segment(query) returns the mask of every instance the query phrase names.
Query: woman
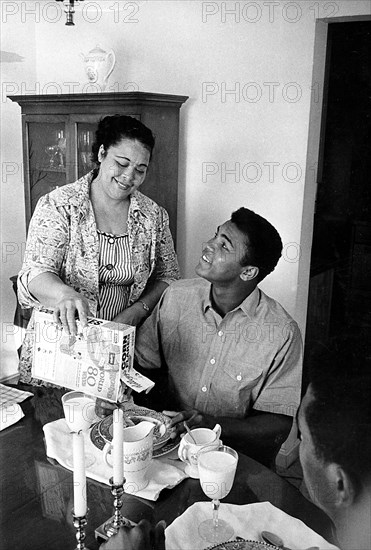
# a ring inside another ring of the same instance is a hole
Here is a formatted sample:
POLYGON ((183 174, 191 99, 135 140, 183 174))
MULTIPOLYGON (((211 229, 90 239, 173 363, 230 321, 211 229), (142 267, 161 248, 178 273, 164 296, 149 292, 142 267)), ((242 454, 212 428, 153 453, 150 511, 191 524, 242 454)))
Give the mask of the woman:
MULTIPOLYGON (((76 316, 85 327, 88 315, 137 326, 151 311, 170 282, 179 278, 179 270, 170 232, 167 211, 138 191, 146 176, 154 145, 153 133, 141 122, 132 117, 116 115, 106 117, 99 123, 93 147, 93 159, 98 167, 74 183, 56 189, 39 200, 30 224, 23 266, 18 278, 18 298, 22 307, 45 307, 53 309, 55 321, 61 324, 69 334, 76 335, 76 316)), ((31 364, 34 336, 32 316, 23 345, 20 362, 21 382, 41 383, 31 378, 31 364)))

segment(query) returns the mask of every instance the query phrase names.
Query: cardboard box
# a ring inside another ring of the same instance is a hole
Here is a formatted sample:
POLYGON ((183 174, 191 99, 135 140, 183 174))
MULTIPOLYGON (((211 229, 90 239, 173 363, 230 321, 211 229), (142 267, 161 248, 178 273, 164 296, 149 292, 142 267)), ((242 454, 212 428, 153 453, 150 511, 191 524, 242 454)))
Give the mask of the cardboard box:
POLYGON ((77 320, 78 332, 76 336, 68 336, 61 326, 57 325, 53 320, 53 313, 43 309, 35 312, 35 340, 32 376, 59 386, 81 391, 87 394, 117 403, 122 379, 126 382, 127 377, 136 387, 136 391, 141 391, 139 379, 143 378, 133 368, 135 337, 135 327, 114 322, 95 318, 89 318, 87 327, 83 329, 77 320))

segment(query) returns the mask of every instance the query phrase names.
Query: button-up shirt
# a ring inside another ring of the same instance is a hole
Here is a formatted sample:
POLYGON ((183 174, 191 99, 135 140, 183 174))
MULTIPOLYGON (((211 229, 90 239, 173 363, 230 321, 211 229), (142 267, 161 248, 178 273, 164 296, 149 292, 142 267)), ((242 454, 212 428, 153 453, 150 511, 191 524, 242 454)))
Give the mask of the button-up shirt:
POLYGON ((257 288, 237 307, 222 317, 212 308, 210 283, 202 279, 192 279, 175 282, 166 290, 153 313, 137 331, 136 344, 136 354, 139 364, 146 368, 159 368, 165 362, 169 372, 169 382, 181 409, 196 409, 206 414, 241 418, 248 416, 250 409, 294 416, 300 401, 302 358, 302 345, 300 331, 296 323, 278 302, 269 297, 257 288))

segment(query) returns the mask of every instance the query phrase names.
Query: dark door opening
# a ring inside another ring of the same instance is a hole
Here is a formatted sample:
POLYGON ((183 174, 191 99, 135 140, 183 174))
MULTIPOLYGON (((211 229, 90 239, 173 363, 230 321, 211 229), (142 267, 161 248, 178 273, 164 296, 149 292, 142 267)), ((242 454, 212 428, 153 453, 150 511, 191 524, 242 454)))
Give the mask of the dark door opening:
POLYGON ((343 335, 364 332, 365 336, 370 333, 371 323, 371 105, 371 21, 329 23, 325 86, 327 93, 324 106, 321 136, 321 152, 319 162, 319 173, 314 224, 307 322, 306 343, 307 350, 317 343, 326 345, 343 335))

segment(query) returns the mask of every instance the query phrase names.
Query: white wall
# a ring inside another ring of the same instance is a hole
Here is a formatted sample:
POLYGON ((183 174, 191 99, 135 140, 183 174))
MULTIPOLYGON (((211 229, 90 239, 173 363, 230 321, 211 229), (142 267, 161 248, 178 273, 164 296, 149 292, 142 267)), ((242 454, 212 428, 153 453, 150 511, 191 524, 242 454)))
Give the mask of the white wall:
MULTIPOLYGON (((36 75, 35 55, 36 51, 35 38, 35 24, 31 21, 27 21, 23 24, 12 22, 10 18, 5 24, 4 2, 1 6, 1 86, 2 90, 0 107, 1 121, 0 129, 1 143, 1 177, 0 200, 1 253, 0 276, 1 283, 0 290, 1 351, 0 364, 0 380, 17 371, 18 365, 16 350, 21 342, 20 329, 14 332, 13 319, 16 306, 16 299, 9 278, 17 274, 20 268, 23 253, 25 237, 25 221, 21 131, 20 107, 6 99, 5 93, 17 93, 22 82, 35 82, 36 75)), ((8 2, 10 10, 14 3, 8 2)))
MULTIPOLYGON (((22 12, 22 2, 18 2, 19 12, 2 17, 4 32, 2 50, 13 51, 25 57, 24 63, 7 64, 7 78, 21 94, 21 82, 27 82, 28 93, 68 93, 74 81, 76 93, 82 91, 86 82, 79 52, 87 52, 99 42, 105 49, 114 48, 118 62, 109 82, 114 88, 124 92, 129 82, 134 82, 140 91, 171 93, 191 96, 181 110, 181 131, 179 193, 178 250, 183 276, 192 277, 204 242, 212 235, 216 225, 228 219, 233 210, 244 205, 267 217, 278 229, 285 245, 284 256, 276 270, 262 285, 263 289, 277 298, 304 328, 306 290, 298 288, 299 261, 307 261, 310 254, 310 243, 300 250, 311 93, 312 67, 316 17, 369 14, 370 1, 338 0, 334 2, 244 2, 154 1, 140 2, 86 1, 77 8, 74 27, 66 27, 63 20, 52 23, 61 4, 50 1, 33 14, 22 12), (225 169, 238 172, 225 174, 225 169), (25 46, 20 42, 27 37, 25 46), (235 10, 225 14, 225 9, 235 10)), ((18 174, 1 187, 7 193, 1 204, 3 239, 13 238, 18 245, 25 235, 22 184, 18 174), (17 198, 11 201, 10 193, 17 198)), ((8 102, 1 104, 7 120, 4 160, 21 163, 20 109, 8 102)), ((3 324, 11 321, 15 303, 6 278, 19 270, 21 257, 14 253, 2 267, 4 302, 1 320, 3 324)), ((10 342, 2 342, 6 361, 2 360, 2 369, 14 368, 9 360, 10 342)), ((27 1, 28 11, 33 2, 27 1)))

